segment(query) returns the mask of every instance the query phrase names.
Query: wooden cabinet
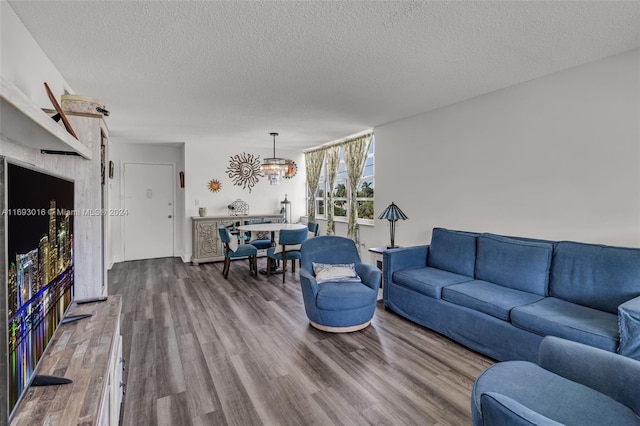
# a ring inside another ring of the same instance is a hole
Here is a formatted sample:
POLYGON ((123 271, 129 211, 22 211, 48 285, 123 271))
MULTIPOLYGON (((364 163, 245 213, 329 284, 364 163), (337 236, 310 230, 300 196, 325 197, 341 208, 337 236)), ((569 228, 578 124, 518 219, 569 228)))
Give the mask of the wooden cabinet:
POLYGON ((112 347, 112 351, 110 357, 110 368, 107 377, 106 391, 102 394, 101 409, 96 424, 102 426, 116 426, 119 424, 120 412, 123 394, 124 386, 122 379, 122 374, 124 367, 124 360, 122 356, 122 336, 118 336, 117 344, 112 347))
POLYGON ((123 392, 122 379, 123 362, 122 355, 122 340, 120 332, 121 295, 109 296, 107 301, 79 305, 73 304, 69 310, 69 315, 91 314, 93 316, 78 321, 60 325, 38 367, 36 374, 63 376, 72 380, 72 384, 49 387, 33 387, 29 388, 10 425, 72 424, 118 426, 123 392), (52 395, 55 395, 55 404, 52 404, 52 395))
POLYGON ((220 240, 217 228, 221 225, 231 228, 253 222, 271 221, 277 223, 282 221, 282 215, 249 215, 245 216, 198 217, 192 217, 192 263, 196 265, 203 262, 219 261, 224 260, 223 246, 220 240))

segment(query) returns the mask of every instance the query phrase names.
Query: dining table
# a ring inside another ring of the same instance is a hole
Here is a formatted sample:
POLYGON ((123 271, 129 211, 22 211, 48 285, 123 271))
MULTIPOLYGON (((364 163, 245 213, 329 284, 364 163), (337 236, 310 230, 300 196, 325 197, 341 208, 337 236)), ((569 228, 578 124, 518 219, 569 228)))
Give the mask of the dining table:
MULTIPOLYGON (((295 230, 307 228, 307 224, 277 223, 270 223, 266 222, 264 223, 248 224, 237 226, 236 229, 243 232, 248 232, 252 231, 257 232, 271 232, 272 247, 278 243, 275 240, 275 233, 284 230, 295 230)), ((282 269, 278 267, 276 259, 268 258, 267 261, 272 262, 270 270, 271 270, 271 274, 282 274, 282 269)), ((258 271, 262 274, 266 274, 268 269, 263 268, 258 271)))

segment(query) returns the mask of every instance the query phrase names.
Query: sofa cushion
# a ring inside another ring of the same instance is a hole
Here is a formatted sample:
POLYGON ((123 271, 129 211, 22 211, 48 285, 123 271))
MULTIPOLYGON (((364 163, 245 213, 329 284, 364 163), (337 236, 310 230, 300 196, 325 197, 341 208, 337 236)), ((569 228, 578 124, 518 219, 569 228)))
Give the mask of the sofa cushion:
POLYGON ((549 371, 535 364, 524 361, 509 361, 496 364, 484 371, 476 381, 472 394, 472 406, 478 416, 477 410, 482 406, 482 395, 493 393, 504 395, 533 411, 547 418, 562 424, 573 425, 640 425, 640 419, 630 408, 595 390, 576 382, 571 381, 549 371))
POLYGON ((533 304, 514 308, 511 313, 511 321, 516 326, 543 336, 550 335, 559 337, 615 352, 618 345, 618 329, 617 316, 609 313, 582 306, 551 297, 547 297, 533 304))
POLYGON ((398 271, 393 274, 393 283, 397 284, 433 298, 440 299, 442 288, 448 285, 471 281, 471 277, 460 275, 439 269, 428 267, 398 271))
POLYGON ((261 240, 252 240, 248 243, 254 246, 258 249, 260 250, 264 250, 270 248, 272 245, 272 241, 269 239, 265 239, 261 240))
POLYGON ((616 313, 619 305, 640 295, 640 249, 615 247, 571 242, 558 242, 554 251, 549 292, 551 296, 582 305, 612 313, 616 313))
POLYGON ((478 238, 478 242, 476 266, 476 278, 514 289, 536 294, 542 296, 547 296, 549 273, 553 245, 549 243, 525 241, 520 239, 513 239, 490 234, 481 234, 478 238))
POLYGON ((513 289, 503 287, 499 285, 484 281, 476 280, 465 283, 452 285, 442 288, 442 299, 455 304, 473 309, 509 322, 510 315, 510 311, 517 306, 529 304, 542 299, 542 296, 513 289))
POLYGON ((327 282, 318 285, 319 289, 316 298, 316 305, 319 309, 330 310, 344 310, 355 309, 374 304, 378 294, 377 291, 359 282, 327 282))
POLYGON ((474 275, 476 252, 476 244, 477 234, 466 232, 449 230, 442 228, 433 228, 432 237, 427 260, 427 266, 471 277, 475 276, 474 275))

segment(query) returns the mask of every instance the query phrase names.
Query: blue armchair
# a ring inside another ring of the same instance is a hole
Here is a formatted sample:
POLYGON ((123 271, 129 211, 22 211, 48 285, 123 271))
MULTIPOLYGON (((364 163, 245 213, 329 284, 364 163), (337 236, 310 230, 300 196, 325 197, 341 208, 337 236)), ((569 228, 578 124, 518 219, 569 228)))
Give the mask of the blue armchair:
POLYGON ((320 236, 306 240, 301 247, 301 258, 300 281, 306 313, 312 326, 323 331, 336 332, 348 332, 360 330, 368 326, 375 312, 381 273, 379 269, 371 265, 362 262, 359 255, 354 242, 350 239, 337 236, 320 236), (314 270, 313 263, 336 265, 337 264, 354 264, 355 271, 362 282, 346 281, 331 281, 318 283, 314 270))
POLYGON ((538 364, 525 361, 509 361, 497 363, 483 372, 475 382, 471 398, 471 405, 473 425, 582 425, 640 425, 640 361, 597 348, 555 337, 546 336, 539 347, 538 364))

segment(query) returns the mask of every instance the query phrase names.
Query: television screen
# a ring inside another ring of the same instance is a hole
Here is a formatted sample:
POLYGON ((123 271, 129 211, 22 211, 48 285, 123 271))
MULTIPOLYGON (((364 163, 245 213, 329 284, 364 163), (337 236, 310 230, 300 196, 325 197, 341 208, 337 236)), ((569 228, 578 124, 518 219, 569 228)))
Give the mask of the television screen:
POLYGON ((6 169, 6 208, 3 212, 6 218, 7 242, 7 261, 8 373, 9 412, 12 412, 32 379, 34 371, 73 297, 73 238, 74 182, 8 162, 6 169))

